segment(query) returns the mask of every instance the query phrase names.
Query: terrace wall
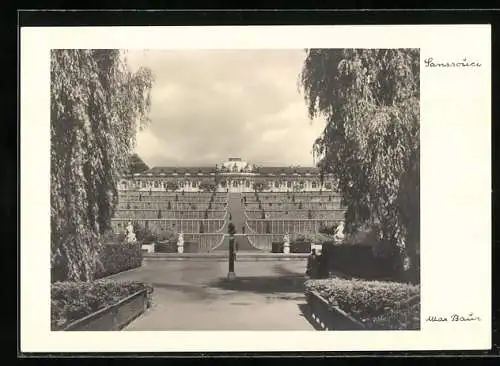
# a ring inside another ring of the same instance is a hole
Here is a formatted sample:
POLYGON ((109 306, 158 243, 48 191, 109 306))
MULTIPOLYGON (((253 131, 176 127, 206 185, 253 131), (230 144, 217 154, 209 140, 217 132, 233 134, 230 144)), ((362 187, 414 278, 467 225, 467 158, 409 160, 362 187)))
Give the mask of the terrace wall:
POLYGON ((322 210, 324 209, 316 210, 291 210, 287 211, 283 210, 269 210, 247 210, 246 213, 248 219, 262 219, 263 211, 268 219, 283 219, 287 220, 294 219, 309 219, 309 215, 311 215, 311 219, 317 219, 326 220, 330 219, 335 220, 341 220, 344 216, 345 210, 340 209, 322 210))
POLYGON ((293 220, 271 219, 268 220, 264 219, 256 219, 252 220, 247 220, 247 224, 252 234, 270 234, 268 233, 277 234, 293 233, 310 232, 319 232, 319 230, 323 225, 330 226, 337 223, 341 220, 331 220, 333 219, 325 220, 293 220), (266 231, 269 227, 269 232, 266 231))
POLYGON ((140 225, 154 232, 159 233, 168 229, 172 230, 178 233, 180 232, 189 233, 199 233, 200 229, 200 223, 203 223, 203 229, 205 233, 214 233, 219 232, 223 228, 225 221, 224 219, 201 219, 203 220, 195 219, 135 219, 113 218, 111 222, 112 230, 117 233, 122 232, 125 230, 128 223, 130 221, 135 225, 140 225))
POLYGON ((224 219, 227 214, 225 210, 219 210, 215 211, 213 210, 199 211, 201 210, 193 211, 189 210, 179 211, 164 210, 152 209, 120 209, 115 211, 115 215, 114 218, 133 219, 186 219, 224 219), (158 216, 160 212, 161 217, 158 216))

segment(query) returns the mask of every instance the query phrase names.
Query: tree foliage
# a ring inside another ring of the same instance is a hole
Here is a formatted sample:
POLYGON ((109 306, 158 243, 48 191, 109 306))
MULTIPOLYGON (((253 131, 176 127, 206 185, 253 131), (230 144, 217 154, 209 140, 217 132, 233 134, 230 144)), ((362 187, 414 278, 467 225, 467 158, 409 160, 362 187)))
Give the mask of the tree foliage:
POLYGON ((319 158, 318 165, 323 173, 333 173, 347 206, 346 221, 346 231, 351 234, 363 226, 373 228, 382 242, 389 242, 408 249, 410 255, 419 239, 419 151, 419 49, 309 49, 301 75, 301 81, 310 118, 325 117, 327 124, 322 134, 314 143, 314 152, 319 158))
POLYGON ((148 69, 141 69, 134 73, 127 68, 125 54, 118 50, 57 49, 51 51, 51 258, 53 280, 92 280, 95 272, 97 256, 101 246, 101 235, 110 228, 110 222, 117 200, 117 181, 128 169, 129 159, 134 147, 136 132, 149 121, 150 94, 153 78, 148 69))
POLYGON ((146 171, 149 170, 149 166, 141 159, 137 153, 135 153, 131 155, 129 163, 129 172, 130 174, 141 173, 146 171))

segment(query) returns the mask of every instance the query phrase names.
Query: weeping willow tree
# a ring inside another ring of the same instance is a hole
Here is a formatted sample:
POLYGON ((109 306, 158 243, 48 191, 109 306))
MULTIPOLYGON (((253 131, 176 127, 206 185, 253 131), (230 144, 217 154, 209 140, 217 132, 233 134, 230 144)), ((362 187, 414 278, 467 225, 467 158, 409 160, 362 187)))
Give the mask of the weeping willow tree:
POLYGON ((140 69, 134 73, 128 70, 125 53, 118 50, 61 50, 51 50, 51 253, 52 281, 61 280, 84 281, 92 280, 96 269, 98 253, 101 245, 101 237, 110 227, 111 218, 117 201, 117 179, 127 171, 137 131, 149 122, 150 94, 153 78, 149 69, 140 69))
POLYGON ((326 126, 322 134, 316 141, 313 149, 319 161, 318 165, 323 173, 333 174, 347 206, 346 219, 346 232, 353 234, 361 227, 368 227, 376 233, 381 242, 393 244, 411 257, 415 254, 415 247, 419 240, 420 213, 419 198, 419 50, 415 49, 311 49, 306 51, 306 58, 300 78, 310 118, 326 117, 326 126))

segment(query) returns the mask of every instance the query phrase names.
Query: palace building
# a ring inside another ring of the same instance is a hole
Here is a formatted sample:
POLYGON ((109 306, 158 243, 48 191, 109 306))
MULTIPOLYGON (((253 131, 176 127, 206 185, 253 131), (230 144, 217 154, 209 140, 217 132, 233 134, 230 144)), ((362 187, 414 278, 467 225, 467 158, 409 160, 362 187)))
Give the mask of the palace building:
POLYGON ((213 166, 187 167, 154 167, 144 172, 125 177, 119 183, 119 190, 159 191, 192 192, 206 191, 208 186, 219 192, 252 192, 256 191, 267 192, 299 192, 332 191, 334 186, 332 177, 327 175, 321 179, 319 168, 313 167, 302 167, 298 166, 278 167, 257 166, 249 163, 239 158, 229 158, 228 160, 213 166))

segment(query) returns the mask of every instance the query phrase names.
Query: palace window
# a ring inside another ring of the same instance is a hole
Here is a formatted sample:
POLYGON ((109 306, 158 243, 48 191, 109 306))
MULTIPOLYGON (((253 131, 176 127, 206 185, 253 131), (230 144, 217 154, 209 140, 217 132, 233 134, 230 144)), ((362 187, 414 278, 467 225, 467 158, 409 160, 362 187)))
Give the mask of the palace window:
POLYGON ((292 186, 292 185, 291 181, 287 181, 287 188, 291 188, 292 186))
POLYGON ((158 188, 159 182, 158 181, 154 181, 154 188, 158 188))
POLYGON ((250 181, 247 180, 245 184, 246 188, 249 188, 250 186, 250 181))
POLYGON ((279 181, 275 181, 275 188, 279 188, 280 186, 280 182, 279 181))
POLYGON ((238 186, 238 182, 237 181, 233 181, 233 187, 237 187, 238 186))
POLYGON ((312 182, 312 188, 315 189, 317 188, 317 183, 316 182, 312 182))

